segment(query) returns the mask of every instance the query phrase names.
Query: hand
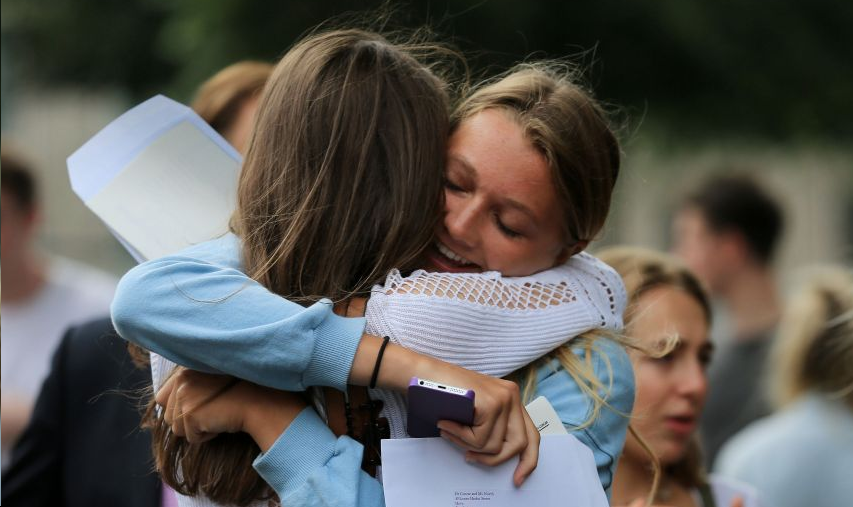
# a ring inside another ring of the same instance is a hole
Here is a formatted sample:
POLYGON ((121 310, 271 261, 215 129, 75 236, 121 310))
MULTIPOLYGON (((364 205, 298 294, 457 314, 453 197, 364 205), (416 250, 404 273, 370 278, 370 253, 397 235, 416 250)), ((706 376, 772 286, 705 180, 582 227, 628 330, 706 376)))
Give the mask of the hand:
POLYGON ((260 386, 228 376, 207 374, 179 367, 156 394, 156 402, 164 407, 164 418, 177 436, 181 436, 193 443, 200 443, 211 439, 220 433, 231 433, 243 431, 249 433, 263 450, 267 450, 306 405, 301 396, 260 386))
POLYGON ((475 403, 474 420, 472 426, 466 426, 450 420, 440 421, 438 425, 442 436, 463 449, 467 449, 466 460, 480 463, 489 466, 496 466, 518 455, 519 462, 513 475, 514 484, 519 487, 537 466, 539 450, 540 434, 522 404, 518 385, 513 382, 488 376, 459 368, 456 374, 461 378, 437 377, 440 381, 459 386, 464 386, 475 391, 475 403))
MULTIPOLYGON (((465 458, 491 466, 500 464, 519 454, 519 462, 513 477, 515 485, 521 485, 537 466, 540 436, 522 404, 519 389, 515 383, 474 372, 431 357, 419 354, 392 343, 387 346, 379 371, 378 387, 406 392, 410 378, 414 376, 475 390, 475 404, 474 423, 470 428, 446 420, 440 427, 445 437, 469 451, 465 458)), ((351 369, 349 382, 356 385, 367 385, 383 339, 366 334, 362 338, 351 369)))

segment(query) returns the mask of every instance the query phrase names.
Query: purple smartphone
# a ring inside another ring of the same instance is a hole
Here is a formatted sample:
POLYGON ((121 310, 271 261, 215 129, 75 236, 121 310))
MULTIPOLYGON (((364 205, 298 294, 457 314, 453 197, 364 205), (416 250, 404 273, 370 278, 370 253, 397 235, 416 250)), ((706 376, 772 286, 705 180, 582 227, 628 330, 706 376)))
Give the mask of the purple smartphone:
POLYGON ((408 389, 408 413, 407 432, 412 437, 439 437, 439 430, 436 425, 439 420, 451 420, 470 426, 473 422, 475 391, 445 385, 423 379, 412 377, 408 389))

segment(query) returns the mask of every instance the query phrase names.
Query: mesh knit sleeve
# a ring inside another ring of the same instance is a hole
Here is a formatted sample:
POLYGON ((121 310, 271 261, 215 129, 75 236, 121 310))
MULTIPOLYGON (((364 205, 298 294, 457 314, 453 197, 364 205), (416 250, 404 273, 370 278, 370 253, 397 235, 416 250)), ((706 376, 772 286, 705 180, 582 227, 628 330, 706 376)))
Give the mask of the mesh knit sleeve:
POLYGON ((608 266, 591 255, 580 253, 563 265, 526 277, 503 277, 498 272, 476 273, 432 273, 417 271, 406 277, 395 271, 389 274, 384 285, 374 287, 367 309, 368 333, 390 336, 393 341, 413 350, 490 375, 503 376, 527 364, 578 335, 596 329, 620 332, 626 301, 625 290, 620 277, 608 266))

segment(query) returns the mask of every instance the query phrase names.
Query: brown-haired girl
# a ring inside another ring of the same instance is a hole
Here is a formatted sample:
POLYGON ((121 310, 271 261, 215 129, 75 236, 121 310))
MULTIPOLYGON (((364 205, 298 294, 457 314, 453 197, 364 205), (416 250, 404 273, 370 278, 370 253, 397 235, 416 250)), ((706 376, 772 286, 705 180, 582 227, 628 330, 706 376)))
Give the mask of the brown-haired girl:
MULTIPOLYGON (((516 384, 479 375, 421 355, 427 354, 493 375, 506 375, 557 348, 526 372, 526 390, 547 396, 576 435, 594 450, 603 486, 608 488, 633 399, 633 377, 624 352, 617 342, 588 334, 569 349, 560 346, 581 331, 620 328, 623 296, 618 275, 594 258, 580 252, 603 225, 619 165, 618 145, 598 106, 560 71, 546 65, 522 67, 480 88, 459 109, 448 149, 429 145, 412 122, 426 111, 420 107, 407 111, 406 97, 430 78, 427 72, 414 72, 420 81, 392 94, 382 87, 401 77, 389 75, 380 87, 370 84, 396 67, 383 65, 381 74, 351 75, 398 51, 380 39, 371 40, 347 56, 319 60, 306 56, 315 41, 310 37, 282 59, 262 100, 261 111, 241 179, 239 202, 234 224, 240 240, 230 236, 136 268, 123 279, 113 310, 117 328, 123 336, 192 368, 227 373, 278 389, 298 390, 323 385, 344 389, 346 382, 365 385, 376 370, 374 396, 384 401, 393 436, 404 436, 402 391, 414 375, 475 389, 479 403, 473 428, 442 421, 443 435, 469 450, 469 458, 496 465, 523 450, 515 481, 519 483, 535 466, 538 435, 525 414, 514 411, 521 402, 516 384), (362 294, 391 270, 387 280, 372 290, 366 320, 335 318, 327 301, 299 308, 274 294, 305 304, 362 294), (431 192, 433 166, 422 167, 437 154, 449 153, 444 213, 439 213, 440 195, 431 192), (372 94, 354 101, 343 97, 364 83, 372 94), (380 363, 377 359, 382 342, 376 335, 391 337, 380 363), (443 273, 397 271, 426 265, 443 273), (392 116, 401 105, 408 115, 392 116), (509 404, 495 402, 503 392, 509 404), (330 77, 345 70, 346 79, 330 77)), ((268 407, 251 402, 274 397, 276 418, 254 409, 226 422, 225 430, 246 430, 266 452, 257 466, 286 503, 318 502, 317 489, 340 505, 373 505, 383 500, 379 484, 359 472, 360 448, 347 438, 336 440, 300 398, 242 383, 225 393, 241 406, 268 407)), ((176 417, 175 403, 169 403, 165 418, 196 442, 220 427, 189 417, 176 417)))

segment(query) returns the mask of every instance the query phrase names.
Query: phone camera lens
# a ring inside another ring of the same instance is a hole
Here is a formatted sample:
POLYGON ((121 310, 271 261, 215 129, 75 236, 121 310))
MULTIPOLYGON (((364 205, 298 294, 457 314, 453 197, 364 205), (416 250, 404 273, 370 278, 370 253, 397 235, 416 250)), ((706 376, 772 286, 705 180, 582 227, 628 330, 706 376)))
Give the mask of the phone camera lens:
POLYGON ((420 385, 424 385, 424 382, 422 381, 419 382, 420 385))

